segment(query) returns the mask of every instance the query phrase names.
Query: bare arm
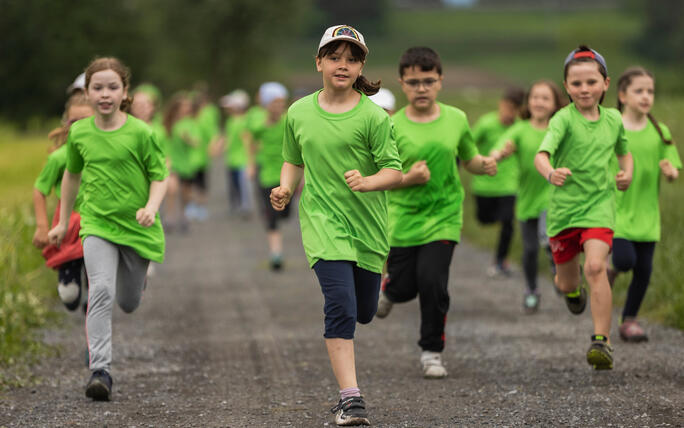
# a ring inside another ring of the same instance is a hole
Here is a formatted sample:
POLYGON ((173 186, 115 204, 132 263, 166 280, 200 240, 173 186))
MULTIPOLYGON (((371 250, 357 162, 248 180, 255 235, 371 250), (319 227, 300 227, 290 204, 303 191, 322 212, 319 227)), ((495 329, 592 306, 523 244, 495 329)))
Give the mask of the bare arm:
POLYGON ((402 179, 400 183, 394 187, 395 189, 402 188, 410 187, 424 184, 428 182, 430 178, 430 171, 427 165, 425 160, 420 160, 413 164, 408 172, 402 175, 402 179))
POLYGON ((626 154, 617 156, 620 168, 620 170, 616 177, 617 188, 622 191, 627 190, 632 181, 633 173, 633 159, 631 153, 626 154))
POLYGON ((59 246, 67 231, 69 221, 80 185, 81 179, 81 173, 72 173, 67 170, 65 170, 62 181, 61 188, 60 216, 58 224, 48 232, 48 239, 50 243, 59 246))
POLYGON ((547 181, 556 186, 562 186, 564 183, 567 177, 572 175, 572 172, 567 168, 563 167, 554 169, 550 162, 550 156, 548 152, 539 152, 535 157, 534 163, 537 170, 547 181))
POLYGON ((354 191, 365 192, 386 190, 394 188, 402 182, 402 172, 398 170, 387 168, 383 168, 375 174, 369 176, 363 177, 358 170, 353 170, 347 171, 344 175, 345 180, 353 192, 354 191))
POLYGON ((149 227, 153 225, 155 221, 157 213, 165 195, 168 185, 168 177, 161 181, 150 181, 149 197, 145 207, 139 209, 136 213, 136 219, 143 227, 149 227))
POLYGON ((497 171, 497 166, 496 161, 493 157, 485 156, 479 154, 463 164, 466 170, 473 174, 480 175, 486 174, 492 176, 496 175, 497 171))
POLYGON ((295 189, 297 188, 304 174, 304 165, 296 165, 285 161, 281 169, 280 186, 272 189, 270 197, 271 203, 274 209, 281 212, 290 202, 295 189))
POLYGON ((34 188, 33 191, 33 199, 36 224, 36 230, 33 237, 33 245, 40 249, 44 248, 49 243, 48 239, 49 223, 46 205, 46 197, 38 189, 34 188))

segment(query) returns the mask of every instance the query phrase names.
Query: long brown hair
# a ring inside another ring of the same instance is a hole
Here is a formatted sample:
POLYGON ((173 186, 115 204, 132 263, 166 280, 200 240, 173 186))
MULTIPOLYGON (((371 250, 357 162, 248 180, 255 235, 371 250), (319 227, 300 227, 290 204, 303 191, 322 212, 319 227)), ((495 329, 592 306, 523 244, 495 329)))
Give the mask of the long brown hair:
POLYGON ((91 107, 87 100, 83 91, 75 91, 69 98, 65 104, 65 109, 62 118, 62 126, 54 129, 48 134, 48 138, 53 141, 53 145, 47 151, 51 153, 66 143, 71 123, 68 122, 68 117, 69 111, 72 107, 81 106, 86 106, 91 107))
MULTIPOLYGON (((631 67, 624 71, 618 80, 617 89, 618 94, 617 99, 617 108, 622 113, 624 106, 620 100, 619 92, 626 92, 634 77, 645 76, 651 78, 655 85, 655 79, 653 73, 643 67, 637 66, 635 67, 631 67)), ((673 144, 672 140, 666 138, 658 122, 650 112, 647 113, 648 120, 653 124, 661 139, 666 144, 673 144)))
MULTIPOLYGON (((333 54, 343 43, 349 46, 352 57, 361 63, 365 63, 366 55, 364 51, 357 45, 343 40, 332 42, 322 47, 317 54, 317 58, 322 59, 326 56, 333 54)), ((368 96, 376 94, 379 90, 381 86, 381 81, 379 80, 375 82, 369 81, 365 76, 360 75, 353 84, 352 87, 368 96)))
MULTIPOLYGON (((127 90, 130 88, 130 80, 131 76, 130 69, 123 64, 120 60, 114 57, 95 58, 88 66, 85 71, 85 87, 87 92, 93 74, 100 71, 108 70, 112 70, 120 76, 124 89, 127 90)), ((123 99, 120 106, 120 111, 129 112, 132 101, 129 93, 126 98, 123 99)))
POLYGON ((534 82, 530 87, 530 88, 525 95, 523 107, 521 111, 521 119, 531 119, 531 113, 529 109, 529 98, 533 88, 539 85, 544 85, 548 87, 552 92, 555 106, 550 116, 551 118, 559 110, 567 104, 563 98, 562 93, 558 85, 554 82, 550 80, 545 79, 541 79, 534 82))

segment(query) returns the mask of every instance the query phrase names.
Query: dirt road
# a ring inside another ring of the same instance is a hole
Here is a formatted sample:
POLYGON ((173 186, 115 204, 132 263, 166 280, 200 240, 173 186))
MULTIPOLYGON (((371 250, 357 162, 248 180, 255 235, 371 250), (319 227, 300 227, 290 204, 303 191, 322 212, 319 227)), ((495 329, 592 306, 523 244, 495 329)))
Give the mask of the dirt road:
MULTIPOLYGON (((46 340, 60 346, 61 356, 44 361, 35 371, 43 380, 39 386, 12 390, 0 397, 0 427, 60 427, 64 426, 129 427, 317 427, 334 425, 328 409, 336 403, 338 394, 322 338, 322 298, 314 275, 305 262, 296 218, 286 226, 286 269, 279 274, 268 271, 264 230, 259 219, 244 221, 227 218, 222 175, 214 173, 210 221, 193 225, 190 234, 168 236, 167 260, 151 280, 140 308, 132 316, 115 309, 114 323, 113 402, 90 402, 83 394, 89 374, 83 360, 85 345, 82 315, 71 315, 66 329, 46 332, 46 340)), ((455 250, 450 282, 451 301, 445 355, 449 376, 446 380, 423 380, 419 367, 417 302, 396 306, 388 318, 357 328, 356 349, 360 386, 367 400, 373 425, 383 427, 522 426, 684 426, 684 333, 649 324, 650 342, 639 345, 622 344, 615 336, 615 371, 593 372, 584 360, 591 330, 589 311, 579 317, 570 315, 547 281, 542 282, 542 308, 536 316, 522 316, 522 274, 506 280, 490 280, 485 275, 488 256, 464 243, 455 250)))

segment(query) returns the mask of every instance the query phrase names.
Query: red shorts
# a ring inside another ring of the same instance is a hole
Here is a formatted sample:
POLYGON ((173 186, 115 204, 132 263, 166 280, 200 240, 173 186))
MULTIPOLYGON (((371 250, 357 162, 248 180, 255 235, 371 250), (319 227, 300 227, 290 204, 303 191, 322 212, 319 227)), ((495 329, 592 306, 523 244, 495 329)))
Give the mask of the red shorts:
POLYGON ((613 232, 610 228, 570 228, 564 230, 554 237, 549 238, 550 247, 552 252, 554 263, 558 265, 568 262, 581 252, 584 252, 583 245, 587 240, 594 239, 600 240, 608 244, 612 250, 613 232))

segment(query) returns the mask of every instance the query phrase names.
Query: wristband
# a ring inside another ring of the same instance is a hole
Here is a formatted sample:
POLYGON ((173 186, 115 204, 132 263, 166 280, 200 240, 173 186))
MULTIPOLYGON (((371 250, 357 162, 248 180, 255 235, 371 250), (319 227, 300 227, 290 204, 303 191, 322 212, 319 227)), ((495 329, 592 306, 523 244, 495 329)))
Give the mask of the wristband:
POLYGON ((550 184, 551 182, 551 177, 553 173, 556 170, 552 170, 549 174, 547 178, 547 180, 550 184))

